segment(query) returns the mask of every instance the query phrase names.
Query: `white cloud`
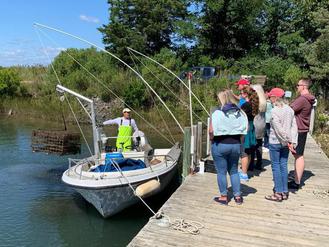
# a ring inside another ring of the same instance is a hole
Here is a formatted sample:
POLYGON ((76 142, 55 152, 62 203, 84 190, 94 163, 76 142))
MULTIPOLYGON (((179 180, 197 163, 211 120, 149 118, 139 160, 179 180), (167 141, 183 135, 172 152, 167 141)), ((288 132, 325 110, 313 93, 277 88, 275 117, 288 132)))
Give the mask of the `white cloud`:
POLYGON ((89 16, 88 16, 81 14, 80 16, 80 20, 88 22, 97 23, 99 23, 99 19, 95 17, 89 16))
POLYGON ((48 54, 55 55, 53 54, 57 55, 62 51, 66 50, 66 48, 58 47, 44 47, 46 48, 42 48, 41 51, 48 54))
POLYGON ((49 64, 61 51, 65 50, 65 48, 59 47, 49 47, 51 46, 43 48, 33 49, 30 47, 26 49, 17 49, 9 48, 3 51, 0 51, 0 66, 24 65, 39 64, 49 64))

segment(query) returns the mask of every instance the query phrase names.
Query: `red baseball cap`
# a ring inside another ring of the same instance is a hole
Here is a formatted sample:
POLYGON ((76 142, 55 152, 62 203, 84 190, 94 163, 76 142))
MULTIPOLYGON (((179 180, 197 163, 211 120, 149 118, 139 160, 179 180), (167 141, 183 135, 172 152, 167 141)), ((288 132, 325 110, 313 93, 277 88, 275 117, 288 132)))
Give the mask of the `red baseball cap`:
POLYGON ((248 80, 244 79, 241 79, 237 81, 236 84, 237 85, 250 85, 250 82, 248 80))
POLYGON ((272 88, 274 89, 270 89, 272 90, 268 93, 269 97, 274 96, 279 97, 283 97, 285 95, 285 91, 283 89, 279 88, 272 88))

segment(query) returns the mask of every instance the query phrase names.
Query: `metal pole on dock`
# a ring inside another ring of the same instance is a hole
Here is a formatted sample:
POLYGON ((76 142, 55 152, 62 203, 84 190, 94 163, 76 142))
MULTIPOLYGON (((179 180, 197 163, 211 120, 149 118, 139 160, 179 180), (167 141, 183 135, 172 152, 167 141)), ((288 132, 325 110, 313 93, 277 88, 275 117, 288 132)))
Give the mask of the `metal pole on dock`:
POLYGON ((197 163, 199 163, 201 159, 202 155, 202 122, 198 122, 197 127, 197 136, 196 140, 197 139, 196 158, 197 163))
POLYGON ((187 177, 190 172, 191 162, 191 128, 189 127, 185 127, 184 130, 184 135, 183 154, 183 162, 182 175, 183 179, 187 177))
POLYGON ((208 118, 207 121, 207 135, 206 133, 207 137, 206 150, 206 156, 209 156, 210 154, 210 139, 209 132, 210 122, 210 118, 208 118))

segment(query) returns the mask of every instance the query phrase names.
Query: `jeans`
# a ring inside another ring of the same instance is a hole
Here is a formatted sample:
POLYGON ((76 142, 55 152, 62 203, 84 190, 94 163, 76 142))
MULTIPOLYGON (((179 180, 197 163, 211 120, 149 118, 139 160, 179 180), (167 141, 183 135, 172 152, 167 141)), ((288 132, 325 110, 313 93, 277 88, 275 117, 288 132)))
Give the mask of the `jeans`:
POLYGON ((212 143, 212 154, 217 172, 217 180, 221 196, 227 196, 227 172, 229 173, 234 196, 241 196, 240 185, 240 178, 238 172, 238 161, 240 156, 241 148, 241 144, 232 144, 212 143))
POLYGON ((270 127, 270 123, 266 123, 264 138, 264 147, 268 148, 269 147, 269 143, 270 127))
POLYGON ((276 193, 288 192, 288 169, 287 165, 289 153, 289 150, 287 146, 284 146, 280 144, 269 144, 269 149, 270 157, 272 165, 272 171, 274 183, 274 188, 276 193))
POLYGON ((255 154, 257 158, 256 168, 262 168, 262 150, 263 140, 261 139, 256 139, 257 143, 254 149, 251 154, 251 158, 249 166, 249 168, 252 170, 255 166, 254 162, 255 158, 255 154))

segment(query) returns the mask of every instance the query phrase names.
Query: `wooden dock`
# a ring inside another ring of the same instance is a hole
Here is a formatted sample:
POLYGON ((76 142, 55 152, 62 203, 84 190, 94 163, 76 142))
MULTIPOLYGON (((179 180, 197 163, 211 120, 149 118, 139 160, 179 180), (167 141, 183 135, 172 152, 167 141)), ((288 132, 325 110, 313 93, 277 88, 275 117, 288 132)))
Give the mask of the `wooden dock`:
MULTIPOLYGON (((265 200, 264 196, 272 193, 273 184, 271 168, 268 159, 268 154, 264 154, 266 171, 259 173, 251 173, 251 180, 241 185, 245 203, 237 206, 232 199, 227 207, 213 201, 213 197, 219 194, 217 185, 216 174, 208 173, 188 176, 184 182, 163 206, 161 210, 173 220, 179 218, 202 223, 204 227, 198 235, 186 234, 171 228, 158 226, 154 220, 149 221, 128 246, 240 246, 329 246, 329 160, 317 145, 313 138, 309 136, 305 152, 305 158, 306 170, 304 174, 305 185, 295 194, 290 193, 289 200, 278 203, 265 200)), ((289 170, 293 170, 293 158, 290 154, 289 165, 289 170)))

